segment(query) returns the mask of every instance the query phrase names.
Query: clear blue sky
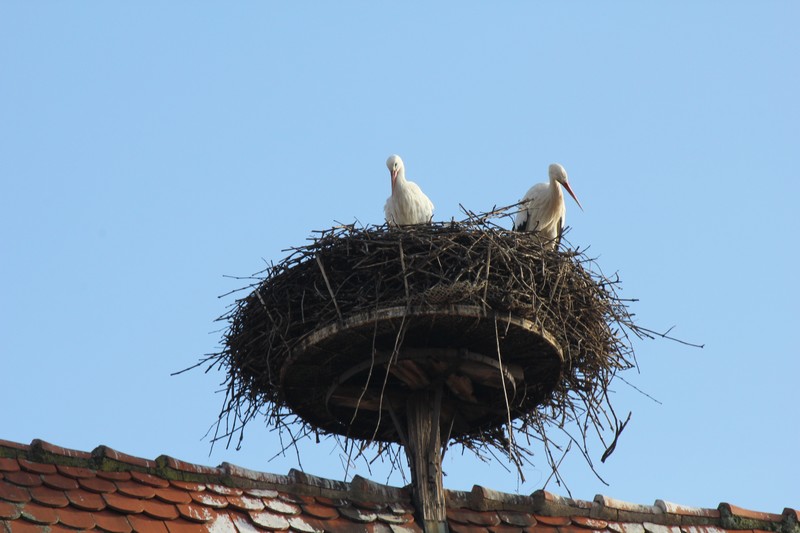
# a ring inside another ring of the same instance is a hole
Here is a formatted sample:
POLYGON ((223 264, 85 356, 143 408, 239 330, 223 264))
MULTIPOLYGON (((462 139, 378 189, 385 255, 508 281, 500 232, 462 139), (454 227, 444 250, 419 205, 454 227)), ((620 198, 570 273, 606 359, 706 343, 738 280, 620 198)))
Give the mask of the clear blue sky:
MULTIPOLYGON (((590 500, 598 493, 643 504, 663 499, 691 506, 716 507, 720 501, 773 513, 800 504, 798 364, 798 170, 800 166, 800 5, 796 2, 552 2, 330 3, 244 2, 223 6, 206 2, 37 2, 4 0, 0 5, 0 373, 0 438, 24 442, 37 438, 86 451, 102 444, 149 459, 164 454, 209 466, 225 462, 281 474, 298 465, 294 453, 268 461, 279 449, 278 436, 256 421, 247 429, 242 450, 210 449, 205 433, 221 408, 220 373, 169 375, 219 348, 219 317, 233 299, 216 297, 243 284, 224 275, 250 275, 333 222, 380 223, 390 184, 384 161, 391 152, 403 155, 409 177, 420 184, 436 205, 436 220, 459 217, 458 203, 477 211, 511 203, 546 176, 548 163, 562 162, 586 211, 567 200, 570 240, 595 254, 605 272, 619 272, 640 324, 707 345, 702 351, 662 340, 636 343, 642 373, 628 372, 627 379, 663 403, 655 403, 619 381, 615 387, 617 411, 634 415, 614 454, 599 470, 610 486, 599 483, 576 453, 562 467, 573 497, 590 500)), ((521 486, 513 473, 454 453, 445 460, 446 487, 467 490, 475 483, 503 491, 529 493, 541 486, 549 472, 540 454, 521 486)), ((330 442, 301 448, 304 469, 317 475, 342 479, 341 452, 330 442)), ((386 483, 385 469, 351 471, 386 483)))

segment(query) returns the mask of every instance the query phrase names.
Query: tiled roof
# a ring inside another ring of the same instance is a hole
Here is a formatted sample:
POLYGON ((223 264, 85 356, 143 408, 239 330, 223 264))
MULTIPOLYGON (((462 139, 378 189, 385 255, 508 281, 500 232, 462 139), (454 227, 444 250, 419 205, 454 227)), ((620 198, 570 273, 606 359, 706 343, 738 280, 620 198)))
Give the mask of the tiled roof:
MULTIPOLYGON (((62 448, 36 439, 29 445, 0 440, 0 532, 99 530, 124 533, 135 531, 167 533, 198 532, 315 531, 386 533, 420 532, 408 490, 377 484, 357 476, 349 483, 323 479, 294 470, 284 476, 248 470, 226 463, 216 468, 187 463, 164 455, 152 460, 130 456, 101 445, 90 453, 62 448)), ((569 533, 722 533, 729 531, 800 533, 800 512, 786 508, 779 514, 748 511, 723 502, 717 509, 690 508, 658 500, 652 505, 631 504, 599 495, 592 501, 572 500, 539 490, 528 496, 500 493, 476 485, 471 492, 446 491, 448 524, 453 533, 506 532, 569 533)))

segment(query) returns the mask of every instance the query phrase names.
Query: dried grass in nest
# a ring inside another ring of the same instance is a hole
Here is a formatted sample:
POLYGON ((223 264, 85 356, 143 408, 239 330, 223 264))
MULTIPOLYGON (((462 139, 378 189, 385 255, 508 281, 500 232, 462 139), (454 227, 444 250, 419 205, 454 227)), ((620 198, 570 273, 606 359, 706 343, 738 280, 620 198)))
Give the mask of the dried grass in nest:
MULTIPOLYGON (((279 430, 288 430, 292 440, 321 433, 289 411, 280 388, 281 369, 293 349, 308 333, 356 312, 397 305, 466 303, 534 320, 555 337, 565 358, 565 370, 552 395, 543 405, 517 416, 512 426, 478 433, 458 442, 482 457, 499 447, 519 467, 532 453, 519 443, 540 440, 557 481, 560 456, 576 444, 594 470, 588 449, 589 433, 595 432, 610 454, 623 427, 609 401, 609 386, 616 373, 636 365, 629 332, 642 337, 643 331, 634 324, 626 302, 617 295, 619 279, 608 279, 584 253, 561 246, 551 249, 532 234, 505 230, 494 221, 506 215, 509 208, 478 216, 471 213, 462 221, 399 228, 383 226, 339 226, 316 234, 307 245, 291 249, 290 255, 253 278, 248 294, 235 302, 229 313, 220 318, 228 323, 222 351, 202 361, 226 370, 226 397, 217 425, 215 440, 241 436, 244 425, 261 413, 279 430), (557 429, 566 440, 552 438, 557 429)), ((360 453, 374 445, 378 454, 387 450, 384 443, 358 442, 354 447, 360 453)))

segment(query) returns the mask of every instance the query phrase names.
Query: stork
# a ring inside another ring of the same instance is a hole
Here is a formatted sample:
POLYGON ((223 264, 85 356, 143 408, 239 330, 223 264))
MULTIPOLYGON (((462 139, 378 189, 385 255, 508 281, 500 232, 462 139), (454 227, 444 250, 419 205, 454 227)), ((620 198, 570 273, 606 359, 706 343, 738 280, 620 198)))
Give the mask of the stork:
POLYGON ((582 210, 582 206, 570 186, 566 171, 562 165, 554 163, 549 166, 549 183, 539 183, 530 188, 521 201, 522 206, 515 219, 514 229, 520 231, 535 232, 544 239, 553 242, 553 247, 559 241, 564 227, 566 210, 561 185, 565 188, 582 210))
POLYGON ((390 172, 391 177, 392 193, 387 200, 384 209, 386 222, 391 225, 405 225, 429 223, 432 219, 434 206, 430 199, 425 195, 417 184, 405 179, 405 171, 403 162, 398 155, 392 155, 387 160, 386 164, 390 172))

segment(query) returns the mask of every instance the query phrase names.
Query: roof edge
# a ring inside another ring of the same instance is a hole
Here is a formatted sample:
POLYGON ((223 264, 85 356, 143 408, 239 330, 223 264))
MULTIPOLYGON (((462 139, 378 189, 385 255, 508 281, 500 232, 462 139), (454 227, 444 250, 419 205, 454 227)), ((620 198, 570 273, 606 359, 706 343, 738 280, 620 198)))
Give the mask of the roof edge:
MULTIPOLYGON (((357 475, 349 482, 327 479, 293 469, 286 475, 259 472, 225 462, 217 467, 189 463, 164 454, 153 460, 130 455, 101 444, 90 452, 61 447, 37 438, 28 445, 0 439, 0 458, 12 458, 64 467, 78 467, 107 472, 140 472, 176 482, 219 484, 237 488, 277 490, 292 494, 388 503, 412 512, 410 487, 395 487, 378 483, 357 475)), ((780 514, 754 511, 723 502, 716 509, 688 507, 658 499, 652 505, 630 503, 599 494, 591 501, 578 500, 557 495, 544 490, 537 490, 529 495, 505 493, 475 484, 471 491, 446 490, 447 507, 454 509, 463 508, 475 511, 494 511, 531 513, 537 516, 581 518, 588 525, 606 522, 638 523, 656 526, 722 528, 730 530, 756 530, 783 533, 800 533, 800 510, 786 507, 780 514)))

